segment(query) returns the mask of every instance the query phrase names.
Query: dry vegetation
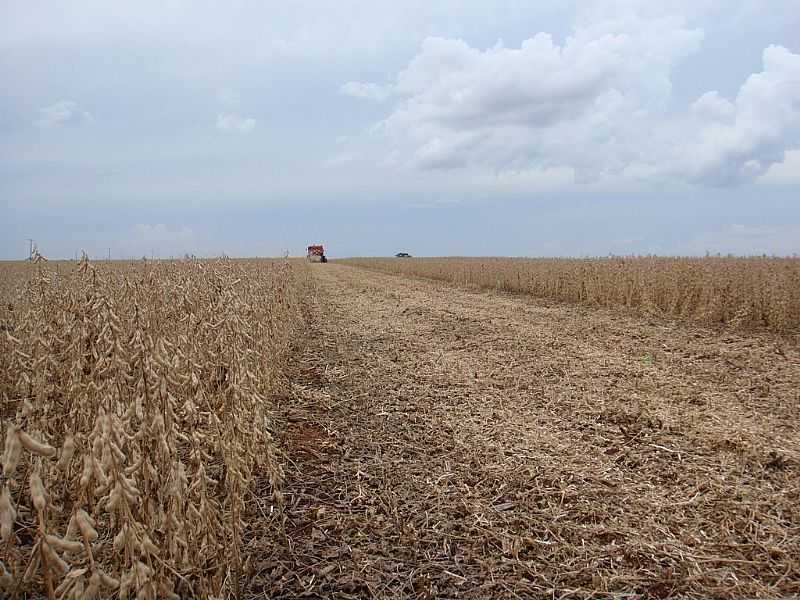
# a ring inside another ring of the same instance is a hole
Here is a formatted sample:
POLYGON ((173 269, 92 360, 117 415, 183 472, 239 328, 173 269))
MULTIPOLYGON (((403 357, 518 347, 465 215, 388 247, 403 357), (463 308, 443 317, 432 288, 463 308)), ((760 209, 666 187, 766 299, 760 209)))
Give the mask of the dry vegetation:
POLYGON ((789 338, 765 332, 733 331, 605 309, 535 299, 531 296, 472 292, 446 284, 330 264, 313 267, 327 315, 300 363, 284 440, 293 460, 286 466, 284 536, 273 536, 259 559, 269 598, 401 598, 662 600, 666 598, 736 600, 797 598, 800 593, 800 411, 800 348, 789 338))
POLYGON ((396 273, 442 280, 458 284, 529 294, 534 296, 607 307, 625 307, 651 313, 712 324, 722 324, 748 328, 759 328, 782 333, 797 332, 800 327, 800 258, 734 258, 724 257, 702 258, 615 257, 595 259, 462 258, 360 258, 341 261, 348 264, 396 273))
POLYGON ((3 304, 0 313, 0 405, 3 447, 0 481, 0 597, 98 598, 109 597, 148 599, 190 597, 213 598, 239 596, 250 558, 245 547, 249 523, 279 502, 282 471, 271 432, 273 399, 280 390, 291 347, 305 326, 304 300, 310 280, 305 265, 265 261, 198 261, 106 263, 94 265, 84 258, 80 263, 7 263, 0 266, 3 304))
POLYGON ((227 259, 209 261, 0 264, 0 444, 0 597, 18 598, 467 598, 784 599, 800 595, 800 346, 791 334, 798 326, 798 261, 777 259, 623 259, 586 261, 499 259, 362 259, 348 263, 524 294, 475 293, 444 283, 401 277, 338 265, 227 259), (696 322, 736 325, 739 329, 707 327, 696 322))

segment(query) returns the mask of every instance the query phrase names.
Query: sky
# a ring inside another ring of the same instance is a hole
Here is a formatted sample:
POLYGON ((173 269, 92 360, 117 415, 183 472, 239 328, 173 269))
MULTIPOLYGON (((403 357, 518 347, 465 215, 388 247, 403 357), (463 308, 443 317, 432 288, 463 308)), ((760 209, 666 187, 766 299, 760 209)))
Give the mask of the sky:
POLYGON ((84 250, 93 257, 184 256, 266 256, 303 254, 308 244, 323 243, 329 256, 377 256, 403 251, 420 255, 601 256, 609 254, 800 254, 800 5, 797 0, 552 1, 380 0, 211 1, 55 2, 0 0, 0 259, 26 258, 31 237, 45 257, 70 258, 84 250))

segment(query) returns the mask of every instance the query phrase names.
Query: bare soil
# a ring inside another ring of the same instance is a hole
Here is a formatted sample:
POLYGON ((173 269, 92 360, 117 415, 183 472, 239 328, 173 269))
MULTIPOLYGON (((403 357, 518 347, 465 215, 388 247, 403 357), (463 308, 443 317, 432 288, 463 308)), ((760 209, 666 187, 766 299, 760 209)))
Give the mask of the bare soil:
POLYGON ((330 263, 312 266, 320 288, 316 328, 296 367, 296 379, 276 429, 286 453, 285 505, 263 535, 251 539, 250 593, 277 598, 785 598, 800 596, 800 353, 795 341, 768 335, 731 333, 625 314, 489 292, 473 292, 438 283, 381 274, 330 263))

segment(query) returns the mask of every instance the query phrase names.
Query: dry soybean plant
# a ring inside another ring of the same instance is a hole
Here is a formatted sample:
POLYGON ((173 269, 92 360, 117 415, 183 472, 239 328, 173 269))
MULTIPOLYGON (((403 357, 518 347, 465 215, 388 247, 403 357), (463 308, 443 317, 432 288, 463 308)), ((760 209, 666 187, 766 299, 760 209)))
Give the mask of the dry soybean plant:
POLYGON ((800 259, 765 257, 737 258, 733 257, 682 258, 646 257, 620 257, 579 259, 557 258, 453 258, 400 259, 370 258, 347 259, 342 262, 356 266, 447 281, 452 283, 526 294, 563 301, 610 307, 624 307, 643 312, 681 319, 742 328, 758 328, 780 333, 797 333, 800 329, 800 259))
POLYGON ((265 494, 279 505, 282 472, 270 432, 271 401, 277 393, 293 342, 302 332, 309 273, 300 263, 224 260, 91 264, 85 256, 75 267, 59 269, 59 276, 41 256, 26 267, 32 272, 24 289, 3 307, 0 341, 0 391, 3 447, 0 480, 0 597, 94 598, 107 597, 146 599, 195 597, 216 598, 240 596, 244 561, 242 546, 253 493, 265 494))

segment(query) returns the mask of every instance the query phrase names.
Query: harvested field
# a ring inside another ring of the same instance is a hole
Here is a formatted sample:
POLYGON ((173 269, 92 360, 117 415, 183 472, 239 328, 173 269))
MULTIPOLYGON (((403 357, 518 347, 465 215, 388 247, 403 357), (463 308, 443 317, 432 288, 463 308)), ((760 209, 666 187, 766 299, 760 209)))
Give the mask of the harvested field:
POLYGON ((800 354, 796 345, 773 335, 720 332, 658 319, 491 292, 474 293, 437 283, 329 264, 312 268, 320 287, 321 318, 302 360, 295 365, 294 391, 286 403, 282 443, 289 452, 281 524, 268 527, 259 543, 252 591, 278 598, 789 598, 800 594, 800 401, 800 354))

